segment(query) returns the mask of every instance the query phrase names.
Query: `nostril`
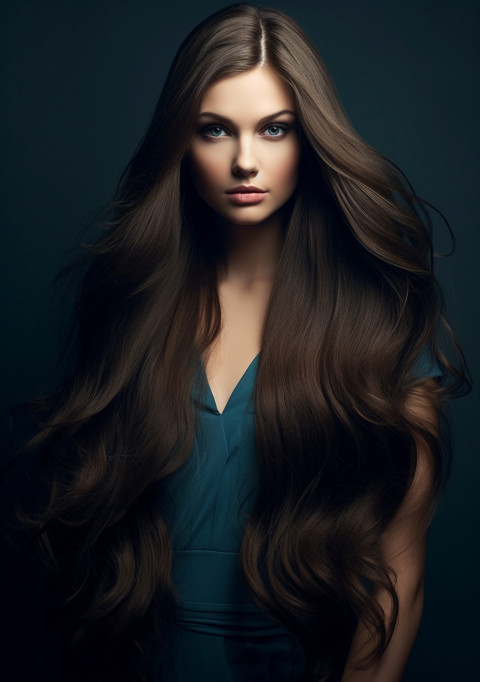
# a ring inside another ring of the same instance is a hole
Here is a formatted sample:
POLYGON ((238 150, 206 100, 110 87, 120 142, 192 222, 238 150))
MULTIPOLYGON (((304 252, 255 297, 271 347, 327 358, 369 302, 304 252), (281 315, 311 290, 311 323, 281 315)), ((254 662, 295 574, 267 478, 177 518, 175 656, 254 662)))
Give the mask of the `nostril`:
POLYGON ((240 164, 237 162, 235 162, 232 167, 232 169, 235 174, 247 176, 258 173, 258 169, 253 165, 249 166, 240 164))

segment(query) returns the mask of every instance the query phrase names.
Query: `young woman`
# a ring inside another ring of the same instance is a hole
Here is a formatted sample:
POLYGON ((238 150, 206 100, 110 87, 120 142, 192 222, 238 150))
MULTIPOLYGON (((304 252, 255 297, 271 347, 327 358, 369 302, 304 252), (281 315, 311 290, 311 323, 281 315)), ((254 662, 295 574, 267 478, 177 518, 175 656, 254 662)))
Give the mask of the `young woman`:
POLYGON ((56 655, 43 652, 36 663, 53 679, 236 680, 394 682, 401 679, 419 624, 422 608, 426 531, 447 474, 438 424, 440 405, 464 384, 463 369, 455 369, 440 348, 439 337, 452 338, 442 316, 442 300, 432 270, 432 246, 427 214, 399 170, 359 138, 344 114, 317 51, 296 23, 279 11, 243 4, 230 6, 205 20, 185 39, 173 63, 148 132, 123 177, 99 241, 89 249, 78 304, 76 365, 57 394, 41 403, 42 426, 28 446, 42 457, 45 486, 37 484, 41 502, 20 515, 33 526, 32 551, 56 590, 51 627, 56 655))

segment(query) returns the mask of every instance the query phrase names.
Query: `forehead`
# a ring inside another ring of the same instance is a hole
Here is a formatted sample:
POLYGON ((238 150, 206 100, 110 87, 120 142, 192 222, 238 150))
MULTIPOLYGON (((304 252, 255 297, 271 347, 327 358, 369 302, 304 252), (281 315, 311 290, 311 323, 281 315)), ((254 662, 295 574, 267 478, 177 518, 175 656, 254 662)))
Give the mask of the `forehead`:
POLYGON ((242 119, 246 117, 259 119, 282 109, 289 109, 295 112, 295 100, 293 94, 288 86, 273 69, 267 66, 256 68, 240 74, 217 81, 208 88, 201 102, 200 112, 208 111, 220 114, 233 120, 242 119))

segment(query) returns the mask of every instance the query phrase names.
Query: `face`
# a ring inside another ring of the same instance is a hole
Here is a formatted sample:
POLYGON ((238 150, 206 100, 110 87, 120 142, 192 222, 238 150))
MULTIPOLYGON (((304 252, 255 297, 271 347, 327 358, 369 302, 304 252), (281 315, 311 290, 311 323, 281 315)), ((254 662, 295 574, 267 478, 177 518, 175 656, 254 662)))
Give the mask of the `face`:
POLYGON ((238 225, 256 225, 277 214, 294 192, 297 182, 300 145, 296 124, 294 97, 289 88, 269 66, 263 66, 216 82, 206 92, 201 104, 197 130, 188 153, 194 185, 204 201, 228 222, 238 225))

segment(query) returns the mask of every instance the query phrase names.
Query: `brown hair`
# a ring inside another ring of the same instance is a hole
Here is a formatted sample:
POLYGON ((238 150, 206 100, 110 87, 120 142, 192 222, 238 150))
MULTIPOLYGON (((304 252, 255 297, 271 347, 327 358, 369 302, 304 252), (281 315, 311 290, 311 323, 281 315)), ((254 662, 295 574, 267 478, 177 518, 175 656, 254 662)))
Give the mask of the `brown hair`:
POLYGON ((439 329, 451 335, 442 318, 442 299, 433 275, 429 221, 422 204, 397 168, 360 138, 348 122, 316 48, 293 20, 277 10, 239 3, 206 18, 185 40, 174 59, 147 134, 124 174, 112 206, 112 217, 98 242, 90 249, 78 303, 78 357, 75 368, 57 394, 42 403, 48 417, 30 446, 40 448, 49 463, 49 501, 35 519, 43 560, 62 576, 65 590, 64 622, 70 621, 74 642, 138 640, 142 625, 159 613, 160 638, 168 621, 172 599, 170 539, 155 496, 162 495, 162 482, 188 459, 196 430, 191 388, 200 357, 220 331, 221 313, 216 286, 216 264, 220 255, 206 205, 194 194, 185 162, 203 94, 214 81, 254 68, 261 62, 263 41, 267 63, 288 83, 295 97, 302 142, 300 175, 266 318, 255 392, 256 438, 260 475, 258 499, 244 536, 240 559, 253 598, 297 638, 306 653, 305 679, 330 680, 346 656, 353 624, 359 617, 376 637, 370 656, 380 656, 391 636, 396 618, 386 625, 373 588, 384 587, 398 606, 393 579, 379 552, 379 538, 407 492, 416 468, 415 432, 427 440, 435 463, 430 508, 424 512, 427 525, 447 473, 437 435, 427 423, 415 421, 405 408, 406 397, 418 380, 413 368, 423 348, 444 371, 444 380, 432 391, 442 400, 463 386, 463 371, 452 366, 438 345, 439 329))

